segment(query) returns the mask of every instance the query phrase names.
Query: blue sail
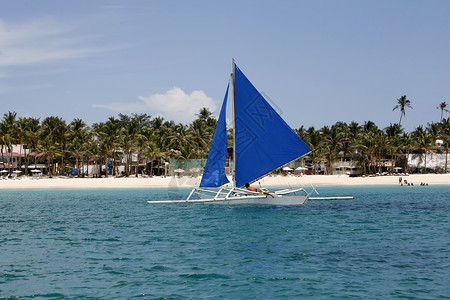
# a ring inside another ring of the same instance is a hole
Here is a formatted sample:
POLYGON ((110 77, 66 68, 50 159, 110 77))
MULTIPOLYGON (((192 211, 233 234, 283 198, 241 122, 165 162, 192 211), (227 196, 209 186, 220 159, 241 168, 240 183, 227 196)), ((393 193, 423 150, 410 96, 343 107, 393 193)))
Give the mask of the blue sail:
POLYGON ((203 175, 200 185, 200 187, 218 187, 229 182, 228 178, 226 176, 225 171, 225 167, 227 156, 227 141, 226 118, 226 107, 228 95, 229 85, 228 85, 216 128, 203 175))
POLYGON ((240 70, 235 64, 235 115, 236 137, 236 186, 240 187, 305 154, 312 151, 303 141, 287 124, 262 96, 240 70))

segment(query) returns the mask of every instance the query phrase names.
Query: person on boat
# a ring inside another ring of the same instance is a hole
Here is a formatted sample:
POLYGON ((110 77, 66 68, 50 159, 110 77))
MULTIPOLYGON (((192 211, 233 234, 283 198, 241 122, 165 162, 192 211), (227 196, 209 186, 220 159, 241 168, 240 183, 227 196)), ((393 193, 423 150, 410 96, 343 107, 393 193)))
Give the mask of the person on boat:
POLYGON ((247 190, 255 192, 263 193, 267 195, 271 195, 269 196, 274 197, 270 192, 261 190, 262 189, 256 189, 250 186, 249 183, 246 183, 245 186, 247 190))

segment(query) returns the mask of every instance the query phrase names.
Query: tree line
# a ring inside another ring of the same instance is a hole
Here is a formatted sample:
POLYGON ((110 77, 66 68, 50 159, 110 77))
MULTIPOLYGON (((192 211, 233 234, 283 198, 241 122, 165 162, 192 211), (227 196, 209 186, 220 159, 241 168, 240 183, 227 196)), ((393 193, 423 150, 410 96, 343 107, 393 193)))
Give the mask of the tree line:
MULTIPOLYGON (((207 108, 202 108, 193 122, 188 125, 167 121, 160 117, 153 118, 146 114, 118 115, 118 117, 111 117, 105 122, 95 123, 90 127, 81 119, 75 119, 69 123, 59 117, 51 116, 42 120, 30 117, 18 117, 16 112, 5 113, 0 123, 0 144, 2 162, 6 152, 10 152, 13 145, 20 145, 19 166, 46 163, 50 176, 67 174, 67 168, 74 168, 78 170, 84 165, 106 165, 109 160, 113 165, 113 175, 117 175, 117 170, 122 161, 133 162, 132 155, 137 155, 137 163, 126 163, 125 175, 138 174, 139 165, 149 164, 151 173, 154 161, 158 166, 162 160, 177 159, 206 159, 217 122, 207 108)), ((397 99, 397 104, 393 110, 400 109, 400 121, 382 129, 370 120, 363 124, 339 122, 319 129, 301 127, 294 131, 314 150, 306 158, 312 162, 314 174, 321 162, 325 164, 327 174, 332 174, 332 164, 340 159, 350 160, 360 167, 364 174, 377 172, 377 160, 386 159, 394 161, 395 165, 407 168, 406 155, 411 154, 442 153, 447 157, 450 140, 450 118, 444 118, 443 113, 448 112, 446 103, 442 102, 437 108, 441 110, 441 118, 439 122, 419 126, 409 133, 405 132, 400 122, 406 115, 406 108, 412 108, 410 100, 403 96, 397 99), (437 144, 437 140, 443 141, 437 144)), ((25 168, 26 175, 29 168, 25 168)), ((447 172, 447 167, 442 171, 447 172)))
POLYGON ((327 174, 332 174, 332 164, 338 160, 349 159, 361 168, 363 174, 372 174, 377 172, 379 161, 385 159, 392 161, 395 166, 399 166, 408 171, 407 158, 409 154, 424 155, 424 172, 427 168, 426 153, 438 153, 445 154, 445 165, 442 171, 447 173, 447 159, 450 141, 450 118, 444 119, 443 114, 448 111, 446 102, 442 102, 437 108, 441 111, 440 122, 428 123, 425 127, 421 125, 417 127, 410 133, 406 132, 401 125, 402 118, 406 118, 406 108, 412 109, 411 101, 404 95, 398 98, 393 110, 400 109, 400 118, 398 123, 393 123, 381 130, 373 121, 367 121, 363 124, 339 122, 331 126, 326 126, 317 130, 313 127, 306 128, 302 127, 297 130, 297 134, 313 149, 317 149, 308 155, 312 162, 314 174, 320 161, 325 163, 327 174))
MULTIPOLYGON (((69 123, 59 117, 51 116, 44 119, 29 117, 18 117, 16 112, 5 113, 0 123, 0 136, 1 158, 4 163, 6 152, 11 152, 12 145, 20 145, 18 166, 28 166, 39 163, 47 163, 49 175, 67 175, 67 168, 74 168, 78 170, 84 165, 106 165, 108 161, 112 161, 113 167, 113 175, 117 175, 117 167, 123 161, 131 162, 126 164, 125 175, 138 174, 138 166, 144 164, 151 164, 149 170, 153 169, 153 162, 159 163, 170 158, 187 159, 206 158, 217 122, 208 109, 202 108, 194 121, 188 125, 176 124, 172 121, 166 121, 161 117, 152 118, 146 114, 134 114, 130 115, 120 114, 116 117, 111 117, 105 122, 95 123, 90 127, 81 119, 75 119, 69 123), (133 165, 132 155, 137 155, 137 162, 133 165)), ((29 168, 25 168, 26 175, 29 168)))

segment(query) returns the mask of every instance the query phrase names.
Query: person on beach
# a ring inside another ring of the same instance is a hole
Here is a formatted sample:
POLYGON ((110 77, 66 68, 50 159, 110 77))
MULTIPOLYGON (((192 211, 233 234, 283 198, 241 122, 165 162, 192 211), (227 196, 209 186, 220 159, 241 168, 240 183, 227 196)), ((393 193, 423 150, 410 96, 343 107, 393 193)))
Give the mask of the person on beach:
POLYGON ((246 183, 245 186, 247 190, 255 192, 263 193, 267 195, 269 195, 273 198, 274 197, 270 192, 261 190, 262 189, 256 189, 250 186, 249 183, 246 183))
POLYGON ((402 184, 402 177, 400 175, 399 180, 399 184, 402 184))

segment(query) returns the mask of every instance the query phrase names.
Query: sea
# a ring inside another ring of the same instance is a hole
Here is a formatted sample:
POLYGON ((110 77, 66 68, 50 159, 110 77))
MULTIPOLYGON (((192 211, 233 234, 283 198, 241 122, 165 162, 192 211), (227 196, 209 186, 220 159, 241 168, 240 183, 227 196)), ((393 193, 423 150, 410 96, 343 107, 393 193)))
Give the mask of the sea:
POLYGON ((368 299, 450 299, 450 185, 430 186, 410 186, 319 187, 320 196, 354 196, 354 200, 311 200, 304 206, 231 206, 211 204, 148 204, 147 200, 184 199, 190 190, 173 188, 168 189, 0 190, 0 299, 368 299))

